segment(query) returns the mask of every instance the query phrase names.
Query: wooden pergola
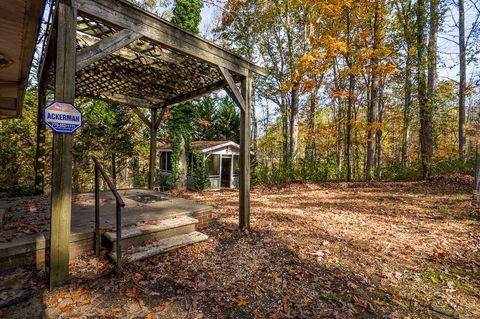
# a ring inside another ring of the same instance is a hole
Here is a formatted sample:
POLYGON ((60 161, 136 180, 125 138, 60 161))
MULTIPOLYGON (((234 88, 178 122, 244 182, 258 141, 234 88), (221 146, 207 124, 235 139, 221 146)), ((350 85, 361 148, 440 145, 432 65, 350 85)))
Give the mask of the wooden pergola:
MULTIPOLYGON (((39 110, 46 105, 45 90, 52 90, 56 101, 74 102, 75 97, 82 96, 129 105, 149 128, 151 133, 149 187, 154 188, 156 164, 156 133, 165 111, 179 104, 192 100, 224 88, 239 107, 241 115, 240 185, 239 224, 241 228, 249 228, 250 148, 250 106, 253 74, 267 75, 265 70, 217 45, 176 26, 123 0, 58 0, 53 11, 53 19, 39 70, 39 110), (150 118, 146 117, 141 108, 150 110, 150 118)), ((51 204, 51 223, 49 260, 50 272, 50 288, 60 284, 68 278, 68 271, 72 184, 72 157, 73 135, 55 133, 53 139, 53 158, 51 204)), ((36 178, 42 182, 42 170, 38 168, 36 178)), ((40 158, 46 152, 39 147, 40 158)))

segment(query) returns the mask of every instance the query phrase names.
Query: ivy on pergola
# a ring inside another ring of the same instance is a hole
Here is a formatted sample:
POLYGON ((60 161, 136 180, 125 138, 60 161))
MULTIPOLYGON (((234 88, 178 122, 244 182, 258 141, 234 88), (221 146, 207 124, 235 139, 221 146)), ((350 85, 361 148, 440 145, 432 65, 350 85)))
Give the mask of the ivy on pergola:
MULTIPOLYGON (((45 105, 45 90, 49 89, 55 91, 55 99, 72 103, 75 97, 81 96, 120 103, 130 106, 133 110, 151 130, 149 187, 153 188, 156 156, 156 133, 164 112, 178 104, 192 100, 221 89, 225 89, 241 109, 240 192, 239 219, 240 227, 249 227, 249 194, 250 104, 253 72, 266 76, 265 70, 217 45, 174 25, 123 0, 60 0, 53 14, 53 19, 39 71, 39 108, 45 105), (139 108, 149 108, 152 115, 148 119, 139 108)), ((71 207, 71 149, 74 138, 70 135, 54 134, 52 186, 52 219, 50 253, 50 286, 54 286, 65 279, 68 273, 68 242, 71 207)))

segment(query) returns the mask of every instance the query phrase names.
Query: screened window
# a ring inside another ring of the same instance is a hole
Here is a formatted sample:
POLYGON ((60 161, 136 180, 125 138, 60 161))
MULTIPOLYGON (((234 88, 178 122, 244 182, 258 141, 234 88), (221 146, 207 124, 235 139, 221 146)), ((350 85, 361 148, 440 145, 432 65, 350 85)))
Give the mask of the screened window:
POLYGON ((208 164, 209 162, 208 168, 209 166, 209 175, 211 176, 216 175, 220 175, 220 155, 211 155, 209 157, 208 164))
POLYGON ((240 173, 240 167, 239 160, 239 156, 234 155, 233 158, 233 174, 237 175, 238 174, 240 173))
POLYGON ((167 171, 171 171, 172 169, 172 165, 171 152, 167 152, 169 153, 166 153, 166 169, 167 171))
POLYGON ((161 152, 160 155, 160 170, 166 170, 166 154, 165 152, 161 152))

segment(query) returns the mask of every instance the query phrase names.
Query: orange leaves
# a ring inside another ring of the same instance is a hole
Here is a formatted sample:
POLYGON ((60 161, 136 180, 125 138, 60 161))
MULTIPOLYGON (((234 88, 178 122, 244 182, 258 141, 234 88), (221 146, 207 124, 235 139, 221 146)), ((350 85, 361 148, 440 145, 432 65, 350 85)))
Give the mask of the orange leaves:
POLYGON ((128 287, 125 292, 125 295, 130 298, 137 298, 137 299, 143 296, 144 293, 143 290, 135 286, 131 287, 128 287))
POLYGON ((58 293, 59 294, 53 296, 50 300, 50 302, 49 302, 52 307, 56 307, 59 303, 60 302, 67 296, 67 292, 62 290, 58 293))
POLYGON ((335 98, 343 99, 347 99, 349 97, 349 93, 346 91, 339 89, 337 89, 332 91, 332 96, 335 98))
POLYGON ((58 307, 59 311, 62 313, 68 314, 72 316, 76 308, 85 306, 91 304, 91 300, 89 296, 87 296, 87 289, 81 288, 77 290, 71 289, 67 291, 62 290, 57 294, 51 297, 50 302, 46 302, 52 307, 58 307))
POLYGON ((163 303, 158 306, 154 307, 153 310, 158 313, 159 313, 165 310, 173 301, 172 299, 169 299, 167 300, 163 303))
POLYGON ((241 296, 238 300, 237 298, 237 302, 236 302, 238 306, 244 306, 250 303, 249 302, 247 299, 246 299, 242 297, 241 296))

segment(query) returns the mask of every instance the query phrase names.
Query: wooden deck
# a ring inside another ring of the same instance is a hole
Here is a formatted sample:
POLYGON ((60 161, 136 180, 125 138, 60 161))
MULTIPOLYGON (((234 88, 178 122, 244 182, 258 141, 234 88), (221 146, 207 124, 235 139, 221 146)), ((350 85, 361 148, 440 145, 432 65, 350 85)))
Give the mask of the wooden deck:
MULTIPOLYGON (((211 216, 210 211, 212 207, 198 203, 194 201, 181 198, 168 196, 158 192, 145 189, 131 189, 119 191, 126 205, 122 212, 122 227, 140 222, 165 219, 177 216, 191 216, 199 220, 198 228, 205 227, 211 216)), ((8 242, 0 243, 0 269, 6 269, 28 265, 35 265, 42 268, 45 260, 45 250, 48 246, 48 232, 18 236, 8 242)), ((70 258, 74 258, 81 254, 93 252, 94 210, 94 193, 81 193, 73 196, 72 217, 70 244, 70 258)), ((100 210, 101 228, 108 230, 114 229, 115 221, 115 203, 113 195, 109 192, 102 192, 100 198, 101 206, 100 210)))

